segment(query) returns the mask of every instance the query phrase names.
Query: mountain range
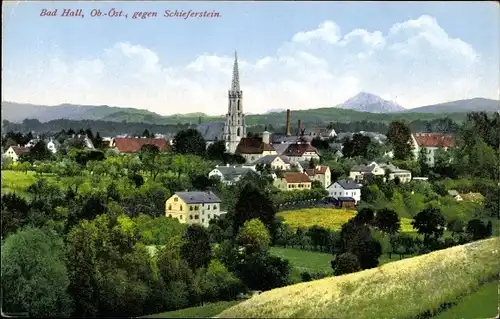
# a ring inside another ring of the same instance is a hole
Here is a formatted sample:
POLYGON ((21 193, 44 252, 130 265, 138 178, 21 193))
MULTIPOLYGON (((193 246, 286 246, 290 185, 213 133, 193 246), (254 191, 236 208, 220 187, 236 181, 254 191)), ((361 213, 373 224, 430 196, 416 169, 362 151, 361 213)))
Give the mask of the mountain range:
MULTIPOLYGON (((221 120, 224 116, 209 116, 203 113, 178 114, 165 116, 146 110, 103 105, 98 106, 86 105, 63 104, 55 106, 48 106, 7 102, 2 101, 1 106, 2 119, 11 122, 22 122, 25 118, 36 119, 43 122, 59 119, 78 120, 99 120, 115 122, 145 123, 158 124, 186 122, 195 122, 200 116, 204 120, 221 120)), ((377 119, 386 114, 390 113, 390 118, 400 118, 415 117, 418 113, 427 118, 434 118, 440 115, 478 111, 495 112, 500 110, 500 101, 482 98, 476 98, 449 102, 409 109, 405 108, 394 102, 385 100, 374 94, 362 92, 334 107, 293 111, 294 114, 315 118, 320 122, 335 120, 337 116, 347 119, 364 117, 377 119)), ((257 119, 248 122, 270 121, 276 117, 281 118, 286 110, 279 108, 269 110, 262 115, 253 114, 249 117, 257 119)))

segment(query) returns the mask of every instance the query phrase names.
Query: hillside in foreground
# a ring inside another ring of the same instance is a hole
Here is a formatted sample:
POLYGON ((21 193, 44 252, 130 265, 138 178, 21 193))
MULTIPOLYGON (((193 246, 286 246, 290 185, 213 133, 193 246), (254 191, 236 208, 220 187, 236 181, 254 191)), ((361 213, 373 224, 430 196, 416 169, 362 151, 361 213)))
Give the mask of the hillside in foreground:
POLYGON ((332 277, 271 290, 263 293, 220 313, 218 318, 395 318, 411 318, 438 310, 443 304, 457 302, 461 297, 469 295, 479 288, 483 283, 498 280, 498 269, 500 269, 500 238, 496 237, 489 239, 434 252, 420 256, 386 264, 380 267, 342 276, 332 277))

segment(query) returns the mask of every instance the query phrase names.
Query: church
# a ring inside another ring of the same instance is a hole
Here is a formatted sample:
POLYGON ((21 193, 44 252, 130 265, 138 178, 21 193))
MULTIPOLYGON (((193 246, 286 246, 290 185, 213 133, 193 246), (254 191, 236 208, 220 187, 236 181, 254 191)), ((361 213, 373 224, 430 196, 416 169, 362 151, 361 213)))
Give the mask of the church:
POLYGON ((240 87, 237 54, 235 51, 235 59, 233 67, 232 81, 230 90, 228 92, 228 111, 225 122, 210 122, 200 123, 196 128, 202 135, 207 142, 207 146, 217 141, 221 140, 225 141, 227 151, 234 154, 241 139, 246 136, 246 129, 245 116, 243 112, 243 93, 240 87))

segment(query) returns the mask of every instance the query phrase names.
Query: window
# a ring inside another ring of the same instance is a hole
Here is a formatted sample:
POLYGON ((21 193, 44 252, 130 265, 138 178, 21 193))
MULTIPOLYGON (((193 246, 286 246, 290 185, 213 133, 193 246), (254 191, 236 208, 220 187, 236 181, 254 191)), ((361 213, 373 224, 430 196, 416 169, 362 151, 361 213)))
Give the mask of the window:
POLYGON ((204 223, 204 219, 202 219, 202 223, 204 223))
POLYGON ((208 216, 209 220, 211 217, 210 213, 208 216))
POLYGON ((168 210, 172 210, 172 205, 169 205, 168 208, 168 210))
POLYGON ((168 217, 171 218, 172 216, 170 213, 168 217))
POLYGON ((217 208, 217 206, 215 205, 213 205, 213 209, 216 210, 217 208))
POLYGON ((207 205, 207 210, 210 210, 210 205, 207 205))
POLYGON ((189 215, 189 219, 192 220, 193 218, 193 216, 191 215, 189 215))
POLYGON ((180 217, 179 215, 179 219, 183 219, 183 218, 182 214, 180 217))
POLYGON ((176 196, 174 199, 174 202, 177 202, 178 200, 178 198, 176 196))
POLYGON ((190 206, 190 211, 193 211, 193 206, 190 206))
POLYGON ((195 219, 199 219, 199 215, 195 215, 195 219))
POLYGON ((198 209, 199 211, 199 206, 197 204, 195 207, 196 212, 198 209))
POLYGON ((204 207, 204 203, 202 203, 202 207, 204 207))
POLYGON ((184 206, 180 205, 180 211, 183 211, 183 207, 184 206))

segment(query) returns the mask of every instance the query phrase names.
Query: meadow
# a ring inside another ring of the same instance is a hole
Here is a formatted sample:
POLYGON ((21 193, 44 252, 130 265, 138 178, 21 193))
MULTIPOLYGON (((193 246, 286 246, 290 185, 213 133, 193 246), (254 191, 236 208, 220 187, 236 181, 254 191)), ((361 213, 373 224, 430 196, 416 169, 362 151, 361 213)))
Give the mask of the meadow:
POLYGON ((484 284, 497 278, 500 265, 500 237, 488 239, 437 251, 424 255, 389 263, 376 268, 336 277, 331 277, 271 290, 263 293, 228 309, 219 314, 218 318, 259 318, 408 318, 436 312, 446 303, 461 302, 462 298, 473 293, 484 284))
MULTIPOLYGON (((304 227, 308 228, 315 225, 321 226, 334 231, 339 231, 342 225, 346 223, 351 218, 355 216, 356 210, 339 209, 320 207, 316 208, 312 208, 293 210, 279 212, 278 215, 284 218, 284 222, 294 229, 300 227, 304 227)), ((401 232, 415 232, 411 224, 412 219, 406 218, 401 218, 401 232)))
POLYGON ((37 177, 35 171, 29 171, 26 173, 18 171, 2 170, 1 175, 2 184, 1 185, 1 193, 3 194, 11 192, 14 192, 19 195, 26 195, 26 190, 36 181, 37 177))
POLYGON ((212 303, 208 303, 202 306, 196 307, 187 308, 174 311, 167 312, 146 316, 142 318, 210 318, 215 316, 222 311, 231 307, 241 302, 240 300, 236 301, 224 301, 212 303))

